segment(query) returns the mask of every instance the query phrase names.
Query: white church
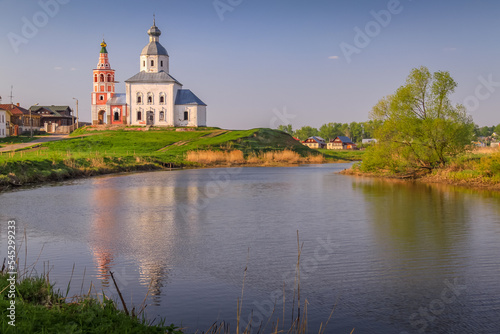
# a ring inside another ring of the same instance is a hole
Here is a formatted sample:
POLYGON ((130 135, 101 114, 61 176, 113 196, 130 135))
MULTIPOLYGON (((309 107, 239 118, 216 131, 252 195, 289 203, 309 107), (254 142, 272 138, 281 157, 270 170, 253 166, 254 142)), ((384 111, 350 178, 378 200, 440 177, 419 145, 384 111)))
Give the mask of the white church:
POLYGON ((92 124, 120 124, 146 126, 195 127, 206 126, 206 109, 207 105, 188 89, 184 89, 182 84, 169 74, 169 56, 165 48, 160 44, 159 39, 161 32, 154 22, 153 26, 148 30, 149 44, 144 47, 140 56, 140 72, 125 81, 126 85, 126 93, 115 93, 115 70, 111 69, 108 57, 107 46, 103 39, 97 69, 93 69, 92 118, 92 124))

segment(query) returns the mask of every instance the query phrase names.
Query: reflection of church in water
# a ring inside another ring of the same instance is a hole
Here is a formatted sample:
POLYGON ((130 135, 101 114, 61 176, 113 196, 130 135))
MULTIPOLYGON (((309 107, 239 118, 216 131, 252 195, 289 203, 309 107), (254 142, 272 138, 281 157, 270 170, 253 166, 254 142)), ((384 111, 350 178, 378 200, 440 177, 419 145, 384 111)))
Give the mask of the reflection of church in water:
POLYGON ((115 70, 111 69, 108 57, 107 46, 103 39, 97 69, 93 70, 92 115, 92 124, 123 124, 145 126, 151 125, 156 126, 206 126, 206 105, 194 93, 187 89, 182 89, 182 84, 169 74, 169 56, 166 50, 159 42, 161 32, 155 24, 148 30, 149 44, 144 47, 140 56, 140 72, 125 81, 126 85, 126 94, 115 93, 115 70))

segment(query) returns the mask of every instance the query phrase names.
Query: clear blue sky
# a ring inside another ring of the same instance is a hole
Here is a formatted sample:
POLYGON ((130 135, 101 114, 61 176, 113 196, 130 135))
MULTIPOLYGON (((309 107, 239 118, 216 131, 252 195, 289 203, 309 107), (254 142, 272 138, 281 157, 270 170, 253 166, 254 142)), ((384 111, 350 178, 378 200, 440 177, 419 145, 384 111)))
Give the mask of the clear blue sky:
POLYGON ((169 52, 171 74, 208 104, 208 125, 237 129, 275 126, 290 122, 296 128, 306 125, 318 127, 327 122, 366 121, 371 108, 382 97, 392 93, 402 84, 412 68, 424 65, 432 71, 448 70, 459 85, 453 97, 454 102, 467 104, 475 122, 482 126, 500 123, 500 2, 477 0, 436 1, 432 0, 403 0, 399 1, 355 0, 322 1, 286 0, 168 0, 117 1, 41 0, 41 3, 52 3, 47 16, 38 1, 0 0, 0 95, 5 103, 10 102, 10 85, 14 86, 14 100, 26 108, 36 103, 74 106, 73 97, 79 99, 81 120, 89 121, 92 71, 96 66, 103 34, 106 40, 111 64, 117 73, 118 91, 124 92, 124 81, 139 71, 139 54, 148 41, 146 32, 152 24, 152 15, 156 12, 156 22, 162 33, 160 41, 169 52), (371 13, 389 9, 393 12, 390 19, 384 15, 378 24, 371 13), (342 50, 341 45, 357 47, 357 53, 351 53, 349 62, 342 50), (356 38, 356 27, 365 32, 369 29, 369 42, 356 38), (39 25, 36 32, 24 30, 25 22, 39 25), (13 33, 24 40, 13 46, 12 40, 13 33), (216 10, 214 3, 225 4, 231 8, 216 10))

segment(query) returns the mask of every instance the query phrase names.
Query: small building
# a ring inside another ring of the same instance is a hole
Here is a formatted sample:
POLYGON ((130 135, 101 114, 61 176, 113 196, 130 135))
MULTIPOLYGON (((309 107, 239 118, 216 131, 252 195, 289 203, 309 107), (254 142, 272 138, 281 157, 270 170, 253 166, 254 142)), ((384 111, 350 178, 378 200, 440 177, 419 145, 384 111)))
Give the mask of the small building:
POLYGON ((490 145, 490 147, 496 148, 500 147, 500 142, 491 142, 490 145))
POLYGON ((40 117, 37 115, 30 115, 29 110, 21 107, 19 103, 15 104, 4 104, 0 105, 0 109, 7 110, 11 113, 9 124, 9 132, 11 136, 16 136, 30 130, 30 121, 32 124, 33 129, 38 129, 40 126, 40 117))
POLYGON ((0 138, 4 138, 10 136, 10 132, 11 116, 12 115, 10 111, 0 108, 0 138))
POLYGON ((330 141, 327 145, 327 149, 334 150, 352 150, 357 149, 357 146, 351 140, 351 139, 345 136, 339 136, 334 139, 330 140, 330 141))
POLYGON ((315 149, 321 149, 326 147, 326 143, 324 139, 318 136, 314 136, 310 137, 306 140, 301 143, 310 148, 315 149))
POLYGON ((362 144, 372 144, 377 143, 377 139, 370 138, 372 139, 362 139, 362 144))
POLYGON ((74 124, 76 117, 72 116, 72 109, 68 106, 35 106, 30 107, 31 113, 33 115, 37 114, 40 118, 40 126, 44 128, 46 132, 55 132, 57 127, 66 126, 70 126, 74 124))

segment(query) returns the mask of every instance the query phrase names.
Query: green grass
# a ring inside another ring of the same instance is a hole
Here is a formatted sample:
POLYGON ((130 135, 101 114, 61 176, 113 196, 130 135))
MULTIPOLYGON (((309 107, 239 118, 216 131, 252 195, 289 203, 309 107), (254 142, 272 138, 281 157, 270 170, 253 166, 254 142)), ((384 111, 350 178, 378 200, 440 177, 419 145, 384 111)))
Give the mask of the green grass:
POLYGON ((326 159, 331 160, 337 160, 354 161, 358 161, 362 160, 364 153, 364 151, 358 150, 337 150, 319 149, 318 151, 322 153, 325 157, 326 159))
POLYGON ((152 128, 148 131, 139 131, 133 128, 122 129, 111 131, 90 131, 86 127, 76 130, 71 139, 45 143, 34 149, 26 149, 13 152, 0 154, 0 186, 20 185, 72 178, 80 176, 89 176, 108 173, 125 172, 140 170, 151 170, 174 166, 192 166, 196 164, 185 160, 186 152, 194 150, 240 150, 246 155, 253 153, 289 149, 305 156, 316 152, 299 143, 290 136, 280 131, 268 129, 234 130, 224 130, 213 128, 201 128, 194 131, 177 131, 171 128, 152 128))
POLYGON ((2 146, 13 144, 32 142, 34 140, 38 138, 34 137, 32 139, 30 136, 12 136, 10 137, 0 138, 0 143, 5 145, 2 146))
MULTIPOLYGON (((30 277, 20 281, 16 287, 16 293, 15 328, 7 323, 12 319, 7 318, 10 300, 6 292, 0 295, 0 333, 6 333, 120 333, 171 333, 170 329, 175 326, 165 326, 163 321, 156 325, 151 325, 143 318, 133 317, 118 309, 115 302, 104 296, 99 298, 88 295, 75 298, 67 302, 63 295, 60 291, 54 291, 53 286, 43 277, 30 277)), ((7 273, 0 273, 0 291, 9 285, 7 273)))

